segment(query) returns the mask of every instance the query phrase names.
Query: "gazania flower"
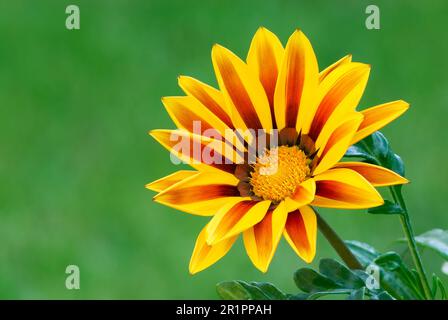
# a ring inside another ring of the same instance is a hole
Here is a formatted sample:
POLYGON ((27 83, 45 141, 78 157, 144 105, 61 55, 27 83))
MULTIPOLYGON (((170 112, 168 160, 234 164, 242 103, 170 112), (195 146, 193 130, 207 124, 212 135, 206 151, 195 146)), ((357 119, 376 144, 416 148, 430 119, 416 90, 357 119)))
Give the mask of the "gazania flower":
POLYGON ((188 213, 212 217, 198 236, 190 262, 190 273, 196 273, 212 265, 227 253, 241 233, 247 253, 254 265, 261 271, 266 272, 282 235, 301 259, 309 263, 313 260, 316 250, 317 223, 313 206, 352 209, 375 207, 384 203, 375 187, 407 183, 406 179, 385 168, 361 162, 340 162, 349 146, 369 135, 395 119, 407 110, 408 104, 401 100, 386 103, 359 111, 355 110, 365 88, 370 70, 370 65, 352 61, 350 54, 320 72, 314 51, 307 37, 299 29, 293 33, 284 48, 276 35, 261 27, 254 36, 245 62, 224 47, 215 44, 212 50, 212 59, 219 90, 192 78, 184 76, 179 77, 179 84, 185 93, 183 97, 164 97, 162 101, 178 129, 174 130, 154 130, 149 133, 177 157, 190 163, 194 170, 181 170, 147 185, 148 189, 159 192, 153 199, 157 202, 188 213), (242 142, 238 133, 231 139, 224 135, 225 130, 278 129, 278 144, 257 152, 255 161, 251 163, 237 155, 247 152, 248 139, 242 142), (213 157, 224 161, 206 161, 179 148, 173 136, 179 137, 203 151, 209 148, 213 157), (194 123, 201 123, 201 130, 214 129, 216 133, 212 136, 195 132, 194 123), (274 161, 276 170, 268 172, 274 161), (236 153, 228 157, 224 150, 236 153))

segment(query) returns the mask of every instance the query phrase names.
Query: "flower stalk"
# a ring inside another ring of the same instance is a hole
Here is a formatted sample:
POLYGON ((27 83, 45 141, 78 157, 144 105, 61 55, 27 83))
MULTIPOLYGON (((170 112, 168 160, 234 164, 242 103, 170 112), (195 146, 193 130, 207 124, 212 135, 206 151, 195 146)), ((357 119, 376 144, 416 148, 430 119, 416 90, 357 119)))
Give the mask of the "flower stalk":
POLYGON ((416 243, 414 234, 405 202, 401 193, 396 187, 390 187, 391 194, 395 201, 400 205, 404 212, 400 216, 400 221, 407 240, 408 245, 412 258, 420 279, 425 295, 426 299, 431 300, 432 298, 431 289, 425 272, 420 254, 416 243))
POLYGON ((351 269, 355 269, 359 270, 363 269, 361 264, 346 245, 344 242, 330 226, 320 215, 317 211, 313 208, 317 218, 317 222, 320 232, 324 235, 327 240, 337 253, 347 266, 351 269))

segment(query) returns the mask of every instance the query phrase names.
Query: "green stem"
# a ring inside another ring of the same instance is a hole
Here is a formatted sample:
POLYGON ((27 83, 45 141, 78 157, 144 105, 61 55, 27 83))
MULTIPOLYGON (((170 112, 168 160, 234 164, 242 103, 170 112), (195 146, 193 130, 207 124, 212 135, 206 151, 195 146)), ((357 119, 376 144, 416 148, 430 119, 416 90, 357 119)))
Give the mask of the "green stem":
POLYGON ((409 216, 405 202, 400 192, 394 187, 390 187, 391 192, 394 199, 403 209, 404 213, 400 215, 400 219, 402 226, 404 232, 407 240, 410 252, 415 266, 419 275, 419 277, 423 287, 426 299, 431 300, 432 298, 431 289, 424 270, 421 257, 419 253, 409 216))
POLYGON ((323 234, 334 249, 347 266, 351 269, 358 269, 362 270, 363 268, 361 264, 346 245, 344 242, 328 224, 319 214, 313 207, 313 209, 317 217, 317 222, 319 230, 323 234))

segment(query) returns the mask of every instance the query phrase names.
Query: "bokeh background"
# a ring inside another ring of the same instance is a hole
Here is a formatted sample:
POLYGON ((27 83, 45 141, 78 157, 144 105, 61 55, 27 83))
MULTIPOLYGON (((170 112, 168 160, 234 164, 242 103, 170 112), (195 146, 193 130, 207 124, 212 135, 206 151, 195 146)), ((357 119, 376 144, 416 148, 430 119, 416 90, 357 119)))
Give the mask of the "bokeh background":
MULTIPOLYGON (((262 274, 252 266, 240 240, 226 257, 209 269, 194 276, 188 274, 188 262, 196 236, 206 221, 204 217, 191 216, 152 202, 153 193, 144 188, 144 184, 179 169, 169 162, 169 154, 146 134, 152 128, 174 128, 160 101, 161 96, 181 94, 176 78, 180 74, 190 75, 216 85, 209 56, 212 45, 219 42, 244 58, 252 36, 260 25, 277 33, 284 43, 295 28, 301 28, 312 41, 321 69, 350 52, 356 60, 372 64, 371 78, 359 108, 401 98, 411 102, 411 110, 384 130, 395 151, 403 157, 411 184, 403 188, 417 234, 436 227, 447 229, 448 222, 446 203, 448 174, 446 121, 448 114, 448 44, 446 30, 447 1, 436 1, 258 1, 172 1, 162 0, 132 1, 121 0, 25 1, 1 1, 0 13, 0 298, 86 298, 187 299, 216 298, 215 284, 222 280, 241 279, 273 282, 287 292, 296 292, 292 279, 293 271, 304 265, 283 240, 268 273, 262 274), (70 31, 65 28, 65 7, 77 3, 81 12, 81 30, 70 31), (70 264, 79 265, 81 272, 81 290, 65 289, 65 267, 70 264), (367 30, 365 8, 373 2, 381 9, 381 30, 367 30)), ((391 248, 404 250, 393 241, 403 236, 399 219, 393 216, 368 215, 365 211, 324 210, 323 214, 343 238, 365 241, 383 251, 391 248)), ((431 252, 423 252, 428 272, 437 272, 447 284, 447 277, 439 272, 443 261, 431 252)), ((323 238, 319 237, 317 258, 336 256, 323 238)))

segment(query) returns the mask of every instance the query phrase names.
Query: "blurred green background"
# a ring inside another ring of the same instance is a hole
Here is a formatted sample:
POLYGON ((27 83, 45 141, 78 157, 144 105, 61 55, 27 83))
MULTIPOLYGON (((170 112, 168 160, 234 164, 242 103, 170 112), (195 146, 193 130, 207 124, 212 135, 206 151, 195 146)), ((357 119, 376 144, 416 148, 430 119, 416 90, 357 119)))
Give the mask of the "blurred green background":
MULTIPOLYGON (((152 128, 174 128, 160 101, 161 96, 181 94, 176 77, 180 74, 190 75, 215 85, 210 58, 211 45, 218 42, 245 58, 252 35, 260 25, 274 31, 284 43, 295 28, 301 28, 311 40, 322 68, 350 52, 356 60, 372 64, 371 77, 360 108, 402 98, 411 103, 411 110, 384 130, 396 152, 403 157, 411 183, 404 188, 416 234, 437 227, 446 229, 448 222, 446 207, 448 172, 445 161, 448 155, 446 127, 448 112, 448 44, 446 30, 448 3, 444 1, 373 1, 381 11, 381 30, 367 30, 364 25, 366 7, 371 1, 246 1, 238 0, 216 1, 91 1, 17 1, 0 2, 0 298, 156 298, 216 298, 215 282, 233 279, 270 281, 289 292, 294 292, 293 271, 304 265, 283 240, 268 273, 262 274, 252 266, 240 241, 226 257, 209 269, 194 276, 188 274, 188 263, 195 239, 207 219, 178 212, 152 202, 153 193, 144 188, 144 184, 179 169, 169 162, 169 154, 146 134, 152 128), (68 31, 65 27, 65 7, 77 3, 81 12, 81 30, 68 31), (81 290, 66 290, 65 269, 68 264, 77 264, 81 271, 81 290)), ((398 217, 369 215, 362 211, 324 210, 323 214, 343 238, 365 241, 382 250, 402 247, 394 245, 394 240, 403 236, 398 217)), ((429 252, 423 253, 428 271, 439 273, 443 260, 429 252)), ((317 258, 336 256, 323 238, 319 237, 317 258)), ((446 284, 448 276, 440 275, 446 284)))

